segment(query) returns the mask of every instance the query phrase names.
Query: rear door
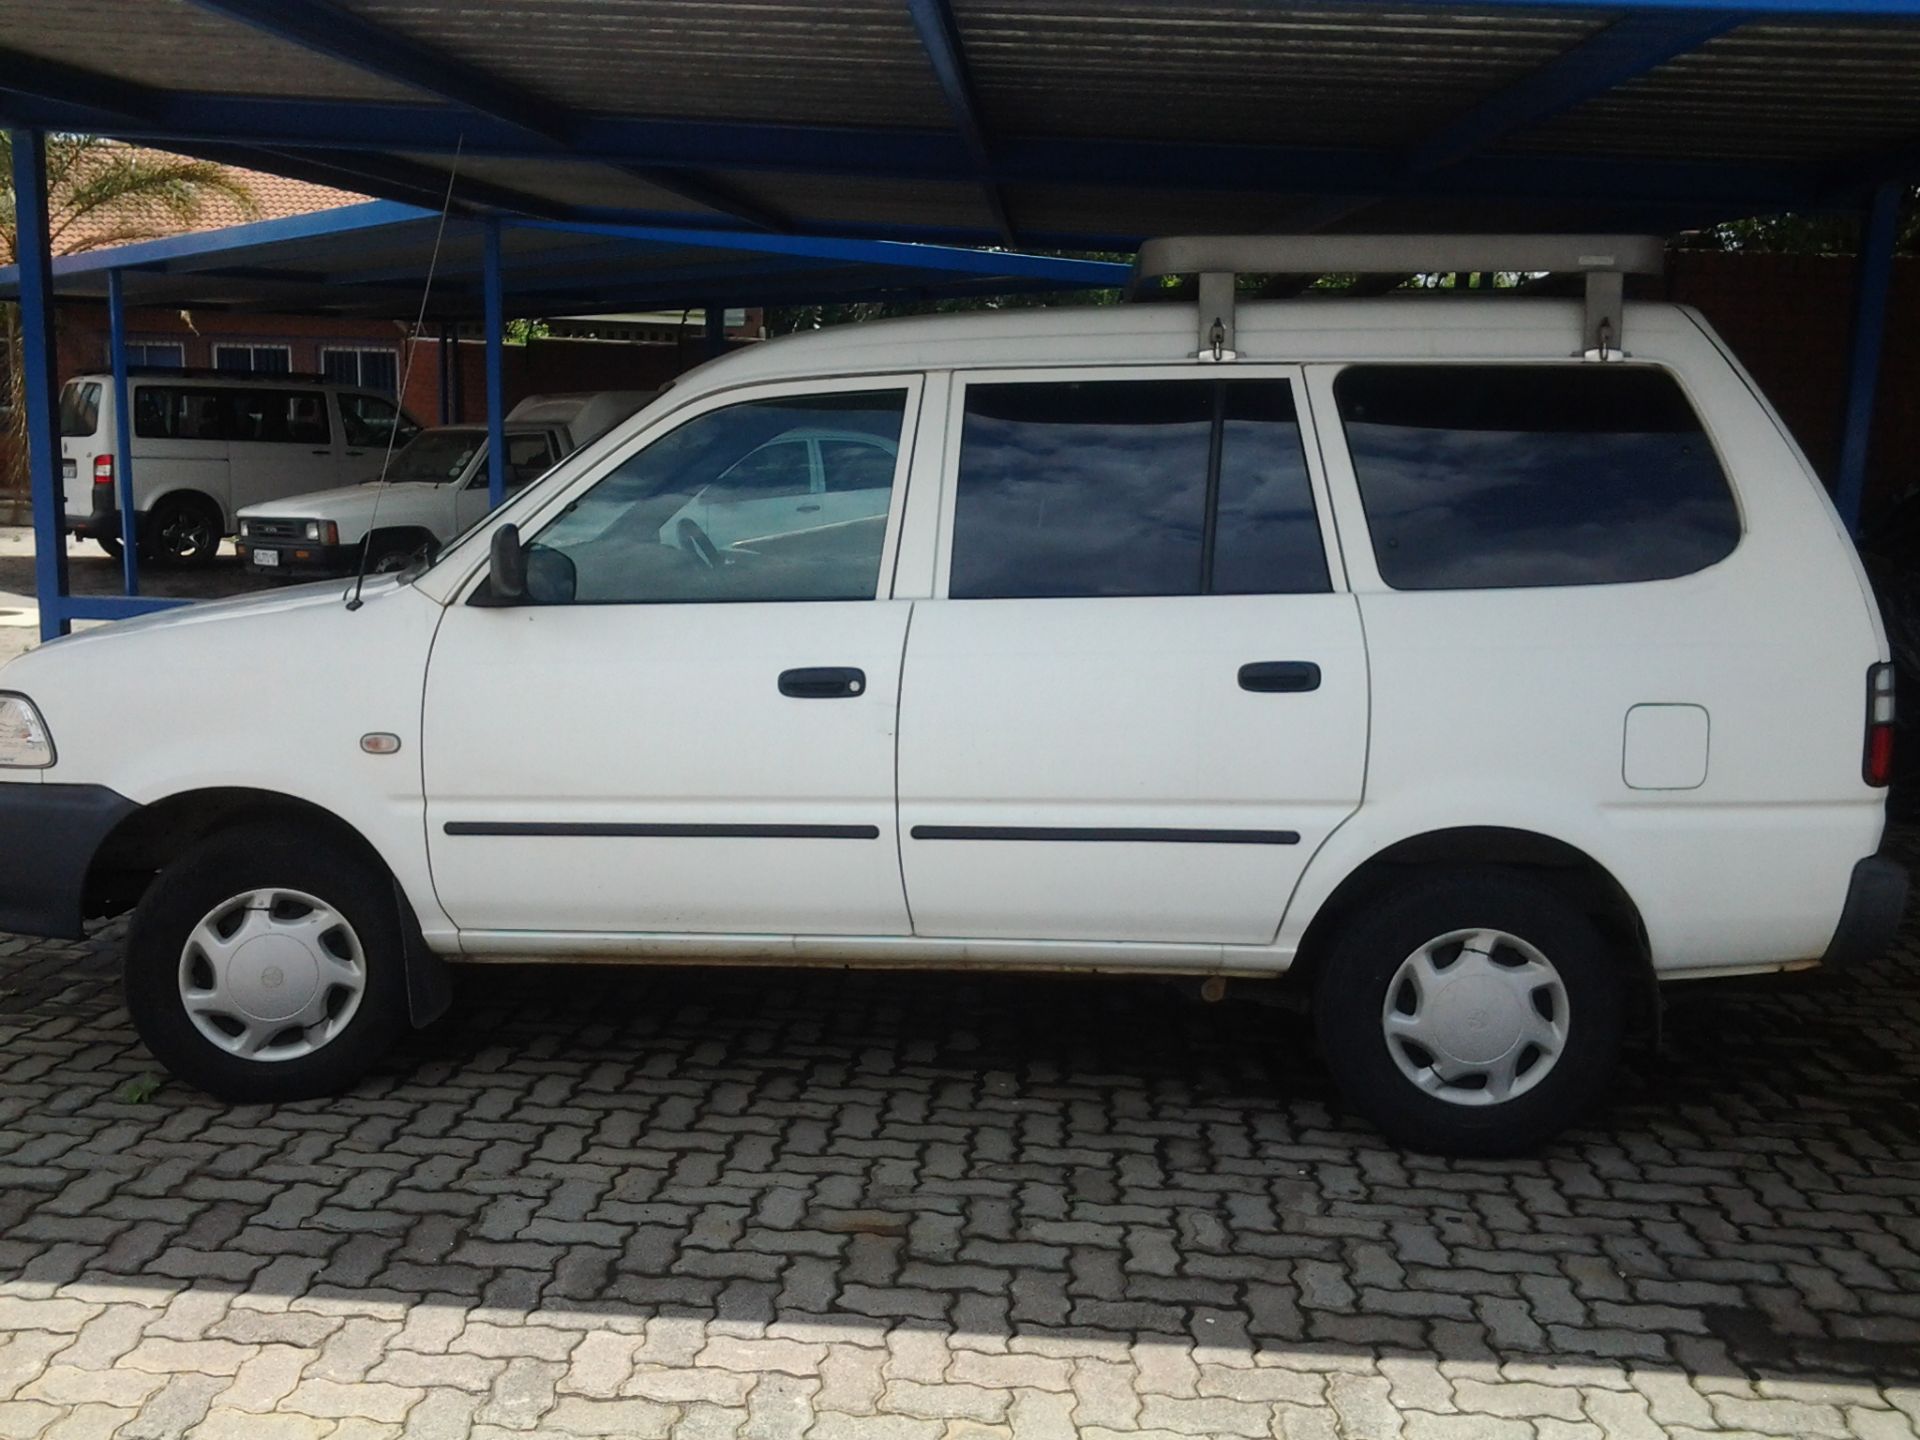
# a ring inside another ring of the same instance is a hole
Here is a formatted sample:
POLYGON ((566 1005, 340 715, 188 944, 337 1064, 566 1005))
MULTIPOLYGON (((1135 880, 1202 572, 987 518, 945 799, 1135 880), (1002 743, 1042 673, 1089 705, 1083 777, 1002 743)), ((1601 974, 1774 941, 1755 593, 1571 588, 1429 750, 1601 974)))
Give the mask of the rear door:
POLYGON ((916 605, 904 668, 898 764, 903 867, 916 933, 953 937, 1260 944, 1273 940, 1293 886, 1320 842, 1360 803, 1365 765, 1369 694, 1359 618, 1339 570, 1319 468, 1295 369, 1235 367, 1229 376, 1183 370, 979 374, 955 379, 936 598, 916 605))

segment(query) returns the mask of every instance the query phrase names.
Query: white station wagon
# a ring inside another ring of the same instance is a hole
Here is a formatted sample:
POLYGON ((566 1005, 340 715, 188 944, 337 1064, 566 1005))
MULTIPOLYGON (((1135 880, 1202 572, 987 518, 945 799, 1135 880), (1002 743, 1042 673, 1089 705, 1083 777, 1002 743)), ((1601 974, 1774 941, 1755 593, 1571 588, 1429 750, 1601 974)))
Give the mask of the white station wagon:
POLYGON ((0 679, 0 926, 77 937, 85 919, 132 909, 126 997, 145 1042, 176 1073, 224 1098, 267 1101, 337 1092, 446 1002, 445 962, 574 961, 1025 969, 1294 981, 1308 985, 1326 1062, 1349 1101, 1402 1144, 1464 1154, 1537 1146, 1604 1095, 1625 1038, 1655 1014, 1656 982, 1847 963, 1884 946, 1903 908, 1905 871, 1879 856, 1893 704, 1887 646, 1859 563, 1821 487, 1775 415, 1697 314, 1661 303, 1614 308, 1595 335, 1592 299, 1311 300, 1233 304, 1208 274, 1200 314, 1178 302, 891 321, 770 342, 702 367, 408 576, 373 579, 352 609, 336 583, 182 610, 73 636, 17 659, 0 679))

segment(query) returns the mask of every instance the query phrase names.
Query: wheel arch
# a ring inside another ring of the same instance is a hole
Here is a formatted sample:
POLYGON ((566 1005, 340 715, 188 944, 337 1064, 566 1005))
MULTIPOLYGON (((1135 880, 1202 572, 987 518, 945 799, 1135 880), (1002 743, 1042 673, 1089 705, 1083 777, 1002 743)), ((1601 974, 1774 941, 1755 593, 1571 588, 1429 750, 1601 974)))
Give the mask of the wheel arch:
POLYGON ((82 896, 82 914, 91 917, 119 914, 136 906, 159 871, 201 840, 235 825, 279 821, 339 843, 385 876, 392 889, 401 930, 410 1014, 415 1026, 426 1024, 445 1009, 451 998, 445 963, 424 943, 418 913, 392 866, 356 826, 320 804, 281 792, 242 785, 181 791, 135 809, 106 835, 90 862, 82 896))
POLYGON ((1522 870, 1546 882, 1598 926, 1612 953, 1619 955, 1628 969, 1636 1002, 1636 1018, 1644 1029, 1655 1025, 1658 1016, 1657 989, 1646 928, 1638 905, 1614 874, 1586 851, 1566 841, 1528 829, 1493 824, 1435 829, 1400 839, 1362 860, 1339 881, 1308 922, 1289 972, 1308 988, 1316 984, 1331 943, 1345 921, 1374 897, 1414 870, 1437 868, 1496 867, 1522 870))

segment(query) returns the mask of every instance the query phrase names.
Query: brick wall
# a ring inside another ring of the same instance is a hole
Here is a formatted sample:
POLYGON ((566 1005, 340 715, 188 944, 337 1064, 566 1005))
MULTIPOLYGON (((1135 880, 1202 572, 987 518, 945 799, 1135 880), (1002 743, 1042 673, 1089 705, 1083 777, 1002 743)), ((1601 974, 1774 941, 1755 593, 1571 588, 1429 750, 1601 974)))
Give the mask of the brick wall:
MULTIPOLYGON (((1683 251, 1672 253, 1666 285, 1670 299, 1699 308, 1758 383, 1830 486, 1837 472, 1848 361, 1856 265, 1850 257, 1733 254, 1683 251)), ((1896 263, 1871 449, 1864 514, 1870 516, 1920 480, 1913 457, 1920 452, 1920 258, 1906 256, 1896 263)))

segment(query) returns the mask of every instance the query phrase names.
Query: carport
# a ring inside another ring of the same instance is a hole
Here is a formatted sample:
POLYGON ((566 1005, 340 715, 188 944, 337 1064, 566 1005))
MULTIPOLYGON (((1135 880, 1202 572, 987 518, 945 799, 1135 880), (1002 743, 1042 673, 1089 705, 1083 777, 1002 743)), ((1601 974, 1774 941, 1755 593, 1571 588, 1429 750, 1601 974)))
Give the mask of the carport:
MULTIPOLYGON (((655 295, 738 303, 807 295, 830 263, 891 266, 909 257, 874 242, 1127 249, 1153 233, 1400 230, 1675 231, 1748 214, 1848 211, 1864 217, 1838 505, 1857 523, 1900 203, 1920 164, 1920 0, 1477 0, 1327 0, 1186 4, 1165 0, 849 0, 764 6, 721 0, 446 4, 431 0, 92 0, 51 10, 30 0, 0 0, 0 120, 13 128, 39 593, 52 634, 74 618, 123 616, 141 601, 65 600, 51 337, 55 282, 95 273, 47 256, 43 133, 88 130, 359 190, 402 204, 423 228, 449 194, 466 260, 450 269, 447 302, 477 303, 492 336, 511 303, 536 309, 571 276, 600 304, 593 261, 567 258, 582 247, 681 245, 655 295), (775 257, 730 272, 711 253, 775 257)), ((331 289, 369 305, 382 286, 418 295, 415 261, 359 262, 328 269, 226 258, 193 269, 193 284, 331 289)), ((942 270, 948 285, 1074 284, 1062 274, 1012 273, 1001 254, 984 271, 942 270)), ((110 300, 179 258, 157 255, 98 274, 110 300)))
MULTIPOLYGON (((120 433, 114 437, 125 593, 121 598, 68 594, 59 491, 48 504, 35 476, 36 579, 43 635, 64 634, 73 619, 110 619, 183 602, 139 598, 124 321, 129 306, 166 306, 323 315, 362 315, 439 324, 443 337, 459 322, 478 322, 482 331, 495 505, 503 498, 503 335, 506 318, 563 314, 586 307, 703 308, 709 354, 722 350, 725 296, 761 305, 891 298, 930 299, 1124 285, 1128 267, 1110 262, 911 242, 578 220, 443 214, 402 202, 382 201, 56 258, 50 267, 53 298, 105 304, 120 433)), ((0 269, 0 298, 33 302, 21 267, 0 269)))

